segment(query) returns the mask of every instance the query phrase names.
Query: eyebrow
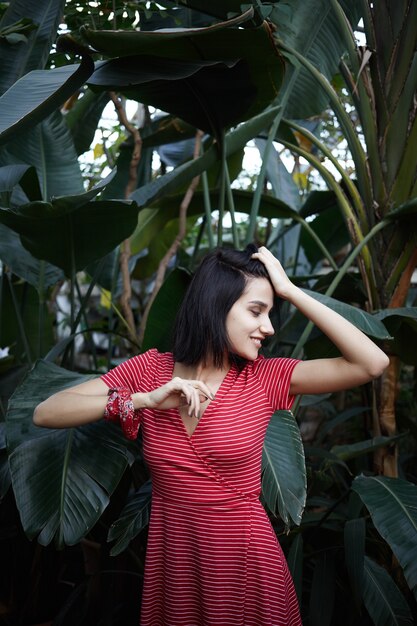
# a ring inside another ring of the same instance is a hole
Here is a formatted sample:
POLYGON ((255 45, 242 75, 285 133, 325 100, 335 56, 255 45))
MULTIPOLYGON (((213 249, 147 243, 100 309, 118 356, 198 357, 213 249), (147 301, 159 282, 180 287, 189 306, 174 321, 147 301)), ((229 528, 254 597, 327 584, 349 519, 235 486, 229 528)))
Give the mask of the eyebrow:
POLYGON ((257 300, 253 300, 248 302, 250 303, 248 304, 255 304, 263 308, 268 308, 268 306, 265 302, 257 300))

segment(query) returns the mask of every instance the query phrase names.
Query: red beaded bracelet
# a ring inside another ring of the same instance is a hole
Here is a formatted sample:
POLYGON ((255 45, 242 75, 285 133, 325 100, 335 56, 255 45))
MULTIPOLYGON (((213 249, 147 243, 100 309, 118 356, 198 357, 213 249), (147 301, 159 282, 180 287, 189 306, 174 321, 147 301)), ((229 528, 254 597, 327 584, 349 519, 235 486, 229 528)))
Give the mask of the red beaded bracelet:
POLYGON ((109 389, 107 403, 104 412, 104 418, 109 421, 116 422, 120 422, 121 427, 125 436, 129 439, 136 439, 140 424, 140 410, 135 410, 131 396, 130 390, 126 387, 109 389))

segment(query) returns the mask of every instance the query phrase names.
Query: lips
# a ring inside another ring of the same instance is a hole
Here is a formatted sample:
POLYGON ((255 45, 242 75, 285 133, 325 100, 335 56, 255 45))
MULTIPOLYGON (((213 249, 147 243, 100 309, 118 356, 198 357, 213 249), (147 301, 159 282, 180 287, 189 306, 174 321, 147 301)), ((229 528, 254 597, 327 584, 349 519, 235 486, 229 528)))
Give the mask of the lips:
POLYGON ((251 340, 259 347, 263 346, 262 345, 262 339, 255 337, 251 337, 251 340))

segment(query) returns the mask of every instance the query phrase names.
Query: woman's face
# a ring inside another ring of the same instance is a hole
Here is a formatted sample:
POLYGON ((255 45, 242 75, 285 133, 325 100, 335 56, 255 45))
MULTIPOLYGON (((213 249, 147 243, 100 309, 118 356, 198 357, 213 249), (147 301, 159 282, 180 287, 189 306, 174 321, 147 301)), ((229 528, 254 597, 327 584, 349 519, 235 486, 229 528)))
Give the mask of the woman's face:
POLYGON ((255 360, 262 345, 262 340, 275 333, 269 317, 273 304, 273 290, 269 281, 265 278, 249 278, 244 292, 231 308, 226 318, 226 330, 233 353, 247 360, 255 360))

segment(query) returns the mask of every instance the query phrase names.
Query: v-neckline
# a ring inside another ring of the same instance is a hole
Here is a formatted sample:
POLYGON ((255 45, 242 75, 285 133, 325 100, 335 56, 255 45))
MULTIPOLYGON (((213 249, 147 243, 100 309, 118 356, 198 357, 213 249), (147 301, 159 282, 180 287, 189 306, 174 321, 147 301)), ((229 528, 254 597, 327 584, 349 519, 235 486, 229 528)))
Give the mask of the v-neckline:
MULTIPOLYGON (((226 387, 226 383, 229 379, 231 377, 232 373, 236 371, 236 366, 232 363, 220 384, 215 395, 214 399, 209 402, 200 418, 199 418, 195 427, 191 434, 188 431, 185 423, 182 417, 178 406, 174 409, 181 424, 184 432, 188 440, 192 440, 195 435, 197 430, 200 430, 202 422, 213 403, 215 403, 224 392, 226 387)), ((172 356, 172 362, 170 370, 170 375, 172 380, 175 366, 175 362, 172 356)))

